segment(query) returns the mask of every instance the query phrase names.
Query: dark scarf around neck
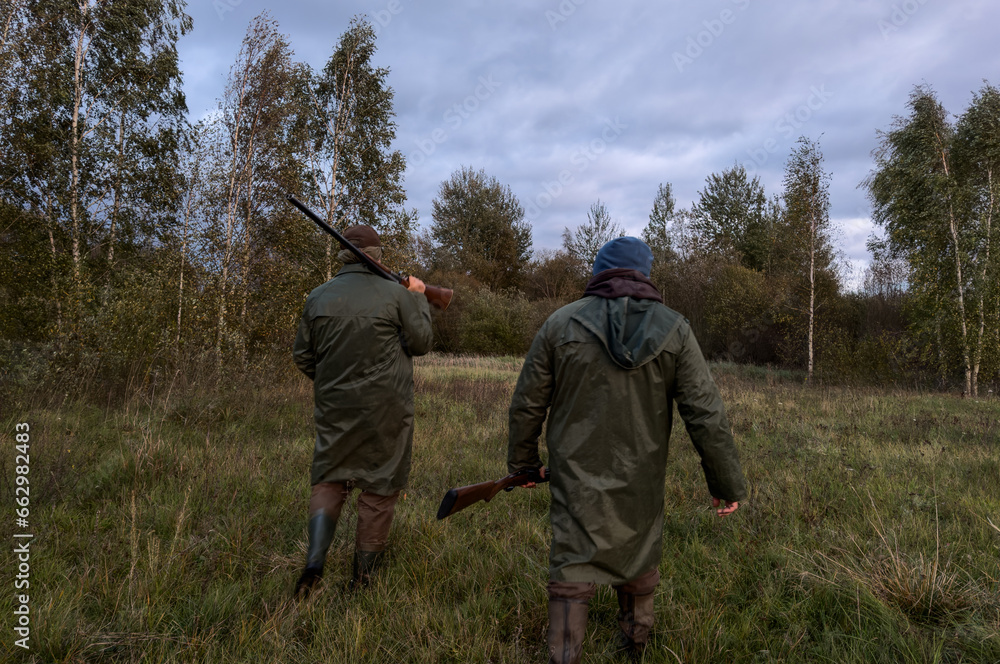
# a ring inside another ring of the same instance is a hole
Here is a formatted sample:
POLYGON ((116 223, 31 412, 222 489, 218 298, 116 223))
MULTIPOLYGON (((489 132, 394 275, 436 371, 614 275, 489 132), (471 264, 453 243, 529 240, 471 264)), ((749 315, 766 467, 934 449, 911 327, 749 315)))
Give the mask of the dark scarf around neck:
POLYGON ((593 295, 604 298, 611 299, 622 297, 630 297, 634 299, 647 299, 662 303, 662 296, 650 280, 639 271, 626 268, 614 268, 599 272, 588 282, 583 296, 593 295))

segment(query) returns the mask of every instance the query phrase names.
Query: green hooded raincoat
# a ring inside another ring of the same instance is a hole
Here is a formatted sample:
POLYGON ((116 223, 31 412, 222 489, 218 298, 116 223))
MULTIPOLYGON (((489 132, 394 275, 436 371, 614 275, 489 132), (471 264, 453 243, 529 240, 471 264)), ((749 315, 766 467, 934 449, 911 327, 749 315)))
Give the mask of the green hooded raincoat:
POLYGON ((745 483, 721 397, 687 321, 680 314, 653 300, 588 296, 556 311, 543 325, 532 343, 515 389, 509 413, 509 471, 541 466, 537 442, 548 410, 546 438, 551 476, 551 526, 550 579, 560 581, 623 584, 659 566, 662 546, 665 472, 674 401, 699 454, 712 497, 738 502, 746 497, 745 483))
POLYGON ((311 477, 312 483, 354 481, 359 488, 380 495, 391 495, 405 486, 410 469, 414 411, 412 356, 424 355, 432 348, 431 314, 425 296, 376 275, 360 264, 348 264, 332 279, 314 290, 307 299, 294 347, 294 361, 300 370, 314 380, 316 438, 311 477))

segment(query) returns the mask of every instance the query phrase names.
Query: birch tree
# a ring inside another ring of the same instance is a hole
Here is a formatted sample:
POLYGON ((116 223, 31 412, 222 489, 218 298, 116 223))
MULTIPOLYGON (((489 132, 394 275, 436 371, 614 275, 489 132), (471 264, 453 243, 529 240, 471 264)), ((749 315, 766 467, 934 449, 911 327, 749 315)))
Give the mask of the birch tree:
POLYGON ((676 259, 677 255, 672 245, 670 234, 670 228, 674 220, 676 212, 676 201, 672 192, 672 185, 668 183, 658 185, 657 193, 654 199, 648 222, 642 233, 641 238, 650 248, 657 263, 665 263, 676 259))
POLYGON ((299 161, 292 138, 300 121, 302 106, 299 94, 305 71, 293 61, 288 41, 278 32, 276 22, 265 13, 256 17, 250 24, 237 59, 230 72, 214 127, 209 130, 217 169, 214 175, 215 200, 223 226, 208 229, 214 255, 213 262, 217 276, 216 352, 221 363, 224 350, 232 349, 241 354, 245 351, 245 330, 254 263, 269 249, 266 225, 274 221, 273 212, 283 203, 285 190, 296 191, 300 174, 299 161), (234 313, 238 318, 236 326, 231 320, 234 313))
MULTIPOLYGON (((313 197, 326 219, 337 229, 356 224, 367 224, 379 232, 389 263, 411 259, 409 238, 415 214, 404 211, 405 194, 402 184, 405 161, 401 152, 390 148, 396 131, 393 106, 394 91, 387 84, 389 69, 375 67, 372 62, 376 49, 376 35, 373 26, 363 18, 354 18, 339 40, 324 69, 312 76, 309 139, 306 143, 313 197)), ((333 239, 324 234, 326 279, 332 278, 334 260, 333 239)))
POLYGON ((59 274, 52 287, 58 312, 67 298, 76 325, 85 309, 97 302, 85 292, 95 283, 91 277, 101 256, 114 260, 114 249, 125 234, 133 244, 146 242, 165 218, 151 215, 151 211, 170 213, 171 200, 162 196, 176 163, 176 134, 186 112, 177 64, 176 39, 191 26, 179 0, 48 0, 11 3, 17 18, 4 17, 4 58, 17 74, 4 96, 11 103, 1 128, 5 172, 0 177, 4 199, 38 221, 46 230, 55 266, 63 254, 68 255, 69 274, 65 290, 59 274), (122 225, 124 217, 154 221, 123 233, 122 225), (126 215, 134 205, 142 206, 142 211, 126 215))
POLYGON ((996 217, 1000 203, 1000 90, 987 83, 974 97, 970 106, 959 119, 956 126, 955 155, 958 171, 957 177, 967 197, 969 218, 970 302, 975 311, 969 318, 972 325, 970 395, 978 396, 979 375, 985 361, 997 371, 1000 348, 1000 226, 996 217))
POLYGON ((829 233, 830 229, 829 210, 829 189, 830 175, 822 169, 823 156, 818 144, 801 136, 786 163, 784 178, 784 191, 785 227, 794 238, 793 246, 797 247, 798 260, 806 285, 806 302, 803 308, 806 318, 806 349, 807 383, 812 381, 814 369, 814 340, 817 305, 817 279, 818 273, 829 268, 831 257, 829 233))
POLYGON ((972 223, 969 191, 955 162, 955 128, 931 89, 922 86, 915 89, 909 98, 910 115, 896 118, 892 130, 879 133, 880 144, 874 153, 876 168, 865 182, 873 208, 873 220, 885 228, 888 242, 894 252, 906 256, 911 268, 910 292, 917 304, 915 328, 933 340, 942 374, 949 374, 949 356, 953 350, 959 358, 965 394, 975 396, 977 391, 973 381, 973 357, 970 340, 970 308, 967 301, 975 269, 970 266, 978 259, 980 226, 972 223), (948 343, 953 336, 958 342, 948 343))

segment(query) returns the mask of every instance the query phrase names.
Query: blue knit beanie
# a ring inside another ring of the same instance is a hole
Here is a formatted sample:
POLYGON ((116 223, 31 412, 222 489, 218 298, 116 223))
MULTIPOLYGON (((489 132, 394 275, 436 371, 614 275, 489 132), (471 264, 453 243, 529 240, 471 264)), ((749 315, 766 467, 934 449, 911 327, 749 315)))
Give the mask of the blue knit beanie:
POLYGON ((604 270, 616 268, 624 268, 640 271, 644 276, 649 277, 653 259, 652 251, 644 242, 637 238, 631 237, 620 237, 607 242, 597 253, 593 266, 593 276, 604 270))

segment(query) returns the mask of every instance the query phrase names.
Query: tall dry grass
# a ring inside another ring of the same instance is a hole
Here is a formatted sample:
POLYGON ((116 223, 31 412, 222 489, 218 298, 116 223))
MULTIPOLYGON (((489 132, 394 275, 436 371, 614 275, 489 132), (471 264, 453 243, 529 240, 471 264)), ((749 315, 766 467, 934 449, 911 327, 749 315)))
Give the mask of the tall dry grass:
MULTIPOLYGON (((92 390, 5 406, 0 427, 4 449, 12 449, 14 422, 31 422, 32 651, 23 653, 4 638, 2 652, 13 661, 62 662, 544 662, 548 490, 517 490, 438 522, 433 515, 446 488, 501 476, 505 471, 506 411, 521 359, 430 356, 417 360, 415 449, 411 481, 397 509, 386 567, 371 589, 347 593, 356 512, 346 509, 329 555, 324 586, 305 603, 291 600, 291 590, 306 552, 305 516, 312 440, 310 384, 290 370, 201 381, 181 375, 143 382, 121 403, 92 390)), ((1000 662, 1000 531, 994 526, 1000 506, 1000 403, 909 392, 802 387, 796 375, 727 365, 715 367, 751 487, 751 498, 733 517, 719 521, 712 513, 697 457, 680 426, 672 438, 656 627, 647 662, 1000 662)), ((612 651, 617 606, 609 589, 602 589, 592 603, 585 661, 618 661, 612 651)), ((0 484, 13 503, 13 454, 0 459, 0 484)), ((0 611, 12 616, 13 597, 0 596, 0 611)))

